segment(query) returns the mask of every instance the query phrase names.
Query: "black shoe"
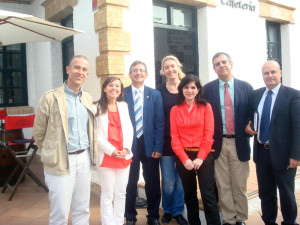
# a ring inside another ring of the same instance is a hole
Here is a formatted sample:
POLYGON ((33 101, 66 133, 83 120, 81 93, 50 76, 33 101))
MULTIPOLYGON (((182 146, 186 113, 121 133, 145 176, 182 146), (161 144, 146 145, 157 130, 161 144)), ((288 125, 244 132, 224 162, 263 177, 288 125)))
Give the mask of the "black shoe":
POLYGON ((244 222, 236 222, 236 225, 246 225, 246 223, 244 222))
POLYGON ((170 213, 164 213, 164 214, 161 219, 163 223, 169 223, 171 221, 172 217, 170 213))
POLYGON ((125 225, 135 225, 136 223, 136 221, 132 220, 127 220, 126 218, 126 222, 125 225))
POLYGON ((158 218, 157 220, 156 218, 151 220, 147 219, 147 224, 150 225, 160 225, 159 220, 158 222, 158 218))
POLYGON ((183 214, 178 214, 180 215, 177 215, 173 217, 177 222, 179 225, 188 225, 188 223, 182 215, 183 214))

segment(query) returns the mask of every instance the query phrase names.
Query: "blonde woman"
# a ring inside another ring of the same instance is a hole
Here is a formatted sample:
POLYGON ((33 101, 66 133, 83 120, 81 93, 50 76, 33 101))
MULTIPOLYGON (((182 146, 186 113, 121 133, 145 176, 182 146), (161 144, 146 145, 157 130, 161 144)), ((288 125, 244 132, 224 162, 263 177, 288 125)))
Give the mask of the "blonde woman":
POLYGON ((103 84, 100 99, 94 103, 93 107, 95 111, 98 124, 98 135, 99 163, 98 172, 101 188, 101 195, 100 208, 102 225, 123 225, 124 223, 125 202, 126 194, 126 187, 128 182, 129 172, 132 154, 131 149, 133 137, 133 129, 129 115, 127 103, 124 100, 124 93, 123 86, 120 79, 116 77, 109 77, 103 84))
POLYGON ((185 76, 181 69, 182 67, 178 59, 174 56, 169 55, 163 58, 160 71, 161 75, 166 75, 167 81, 163 84, 157 88, 161 93, 163 98, 163 102, 165 118, 165 127, 164 150, 162 157, 160 158, 160 162, 162 178, 162 205, 164 210, 164 214, 162 218, 162 223, 169 223, 172 218, 176 220, 178 224, 183 225, 187 225, 187 221, 183 218, 182 213, 184 206, 184 191, 182 185, 181 180, 175 165, 175 155, 173 151, 171 146, 170 125, 170 113, 171 109, 176 103, 176 97, 179 89, 177 89, 181 79, 185 76))

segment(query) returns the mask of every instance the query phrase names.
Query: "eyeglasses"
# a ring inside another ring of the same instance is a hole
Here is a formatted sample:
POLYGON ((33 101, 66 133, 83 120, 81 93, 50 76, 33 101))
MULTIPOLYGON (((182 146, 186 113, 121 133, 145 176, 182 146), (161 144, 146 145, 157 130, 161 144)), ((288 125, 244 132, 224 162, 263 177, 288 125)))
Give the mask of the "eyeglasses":
POLYGON ((130 71, 133 73, 137 73, 140 72, 141 73, 145 73, 145 70, 143 69, 135 69, 130 71))

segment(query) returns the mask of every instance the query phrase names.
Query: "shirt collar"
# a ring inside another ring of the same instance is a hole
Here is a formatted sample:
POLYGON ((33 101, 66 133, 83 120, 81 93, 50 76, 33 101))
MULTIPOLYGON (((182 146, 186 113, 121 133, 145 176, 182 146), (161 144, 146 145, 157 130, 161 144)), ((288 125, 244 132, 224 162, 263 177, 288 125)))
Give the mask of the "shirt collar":
POLYGON ((220 79, 219 80, 219 88, 223 88, 224 89, 225 82, 226 83, 228 83, 228 87, 229 89, 233 88, 234 82, 234 78, 233 77, 228 81, 226 82, 220 79))
POLYGON ((76 93, 71 89, 67 86, 66 82, 64 83, 65 87, 65 93, 68 93, 66 94, 77 96, 77 94, 80 98, 82 95, 82 89, 80 88, 78 93, 76 93))
MULTIPOLYGON (((272 89, 271 90, 274 95, 277 96, 279 90, 281 86, 281 84, 280 82, 277 86, 272 89)), ((270 88, 269 90, 266 86, 266 89, 264 93, 265 94, 270 90, 270 88)))
POLYGON ((144 92, 144 85, 138 89, 136 88, 132 85, 131 84, 132 88, 132 93, 134 97, 135 95, 136 90, 138 90, 143 96, 144 92))

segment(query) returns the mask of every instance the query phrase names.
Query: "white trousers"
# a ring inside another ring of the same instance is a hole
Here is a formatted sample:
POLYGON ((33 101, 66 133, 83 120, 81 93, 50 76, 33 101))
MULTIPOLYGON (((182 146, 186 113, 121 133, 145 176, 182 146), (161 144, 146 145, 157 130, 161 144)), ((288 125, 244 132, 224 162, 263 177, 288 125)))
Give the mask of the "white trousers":
POLYGON ((49 225, 67 225, 70 208, 71 204, 72 220, 72 225, 89 225, 90 210, 89 212, 90 198, 91 167, 91 162, 88 149, 82 153, 77 155, 75 154, 69 155, 70 170, 70 174, 64 175, 56 175, 45 172, 45 180, 47 184, 49 189, 50 211, 49 225))
POLYGON ((99 176, 101 188, 100 207, 100 211, 101 215, 102 225, 124 225, 125 202, 126 194, 126 189, 128 181, 130 165, 126 169, 115 169, 102 167, 98 167, 97 171, 99 176))

